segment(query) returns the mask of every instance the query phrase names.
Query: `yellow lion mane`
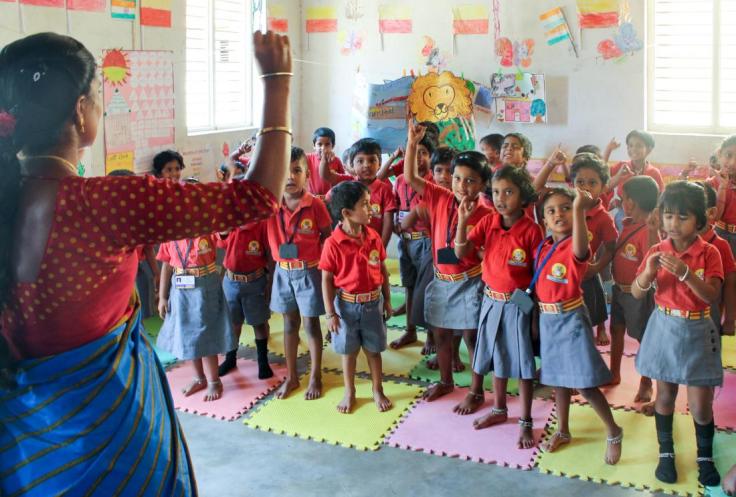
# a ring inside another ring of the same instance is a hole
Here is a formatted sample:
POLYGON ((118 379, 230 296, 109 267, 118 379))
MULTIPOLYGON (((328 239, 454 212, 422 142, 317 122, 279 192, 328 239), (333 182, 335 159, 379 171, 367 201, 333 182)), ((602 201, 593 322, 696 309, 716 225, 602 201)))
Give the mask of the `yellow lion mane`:
POLYGON ((415 79, 408 100, 411 112, 415 115, 418 121, 428 121, 437 122, 460 117, 469 117, 472 112, 472 100, 471 93, 463 79, 456 76, 451 71, 445 71, 440 74, 434 73, 429 73, 415 79))

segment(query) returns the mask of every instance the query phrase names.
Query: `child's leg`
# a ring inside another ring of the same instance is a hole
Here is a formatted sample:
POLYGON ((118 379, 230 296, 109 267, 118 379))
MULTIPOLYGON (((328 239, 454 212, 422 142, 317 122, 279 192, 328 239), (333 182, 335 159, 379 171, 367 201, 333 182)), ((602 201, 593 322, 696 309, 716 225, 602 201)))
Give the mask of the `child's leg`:
POLYGON ((611 385, 618 385, 621 381, 621 364, 624 348, 625 330, 625 326, 620 324, 611 324, 611 331, 610 368, 611 369, 612 375, 611 385))
MULTIPOLYGON (((477 338, 477 329, 470 330, 463 330, 463 337, 468 351, 471 364, 470 363, 471 369, 473 366, 472 362, 474 354, 477 338)), ((459 344, 457 358, 459 359, 459 344)))
POLYGON ((731 468, 728 473, 724 478, 722 487, 726 495, 731 496, 736 495, 736 463, 731 468))
POLYGON ((204 401, 213 401, 218 399, 222 396, 223 386, 218 373, 218 359, 217 355, 203 357, 201 361, 203 364, 204 373, 207 379, 207 391, 204 397, 204 401))
POLYGON ((273 372, 269 364, 268 355, 268 341, 270 333, 270 327, 268 322, 254 326, 255 341, 257 351, 258 373, 258 379, 265 379, 273 377, 273 372))
POLYGON ((297 367, 297 361, 299 338, 299 330, 301 323, 301 318, 298 310, 282 313, 284 324, 284 345, 287 369, 287 379, 278 390, 276 394, 276 399, 282 399, 287 397, 291 392, 299 387, 299 381, 297 367))
POLYGON ((307 332, 310 357, 310 378, 309 383, 305 397, 308 401, 321 397, 322 390, 321 371, 322 347, 323 347, 322 334, 318 317, 304 317, 304 324, 307 332))
POLYGON ((562 387, 555 387, 555 407, 558 427, 555 433, 547 440, 541 444, 541 448, 546 452, 553 452, 558 449, 561 445, 567 444, 571 441, 571 436, 569 428, 569 411, 571 395, 570 389, 562 387))
POLYGON ((189 396, 206 388, 207 386, 207 380, 204 373, 203 366, 201 357, 191 361, 195 373, 193 379, 186 387, 182 389, 182 393, 186 396, 189 396))
POLYGON ((494 386, 494 405, 488 413, 473 421, 473 425, 475 429, 483 429, 498 424, 506 422, 508 418, 508 413, 506 399, 508 379, 494 376, 493 384, 494 386))
POLYGON ((339 413, 351 413, 355 403, 355 385, 354 381, 358 351, 351 354, 346 354, 342 355, 342 362, 344 385, 345 390, 343 400, 338 404, 337 409, 339 413))
MULTIPOLYGON (((224 376, 236 367, 237 355, 238 348, 237 345, 235 349, 227 352, 225 359, 219 366, 218 371, 218 376, 224 376)), ((239 342, 243 322, 231 321, 232 326, 232 330, 236 338, 235 344, 238 344, 239 342)))
POLYGON ((427 336, 423 347, 421 353, 422 355, 426 355, 435 354, 436 350, 433 333, 432 329, 428 327, 427 330, 427 336))
POLYGON ((452 409, 454 412, 460 415, 465 415, 475 413, 484 403, 484 386, 483 388, 484 375, 481 375, 473 371, 470 390, 464 399, 452 409))
MULTIPOLYGON (((465 366, 460 357, 460 346, 464 336, 457 335, 459 336, 453 336, 453 360, 452 358, 453 370, 455 372, 461 372, 465 370, 465 366)), ((469 351, 470 356, 468 357, 473 357, 472 353, 469 351)))
MULTIPOLYGON (((407 324, 405 332, 397 339, 390 343, 390 347, 393 349, 398 349, 411 344, 417 341, 416 326, 410 322, 412 314, 412 310, 413 288, 408 287, 405 289, 406 301, 404 306, 405 308, 406 322, 407 324)), ((397 316, 396 311, 392 315, 397 316)))
POLYGON ((688 386, 687 391, 689 408, 694 421, 697 447, 697 462, 699 470, 699 482, 705 486, 714 486, 720 484, 720 476, 713 462, 713 441, 715 430, 712 407, 713 397, 713 387, 704 387, 688 386))
POLYGON ((452 374, 452 342, 453 330, 441 328, 434 328, 434 334, 437 351, 437 356, 441 378, 440 382, 432 385, 425 391, 423 398, 428 401, 433 401, 453 391, 454 389, 454 382, 452 374))
POLYGON ((677 473, 675 465, 675 460, 673 434, 673 416, 679 385, 657 380, 657 391, 655 403, 655 420, 659 450, 659 461, 655 473, 656 478, 666 483, 675 483, 677 480, 677 473))
POLYGON ((596 343, 598 346, 602 346, 609 345, 610 341, 608 336, 606 332, 605 322, 597 325, 597 330, 596 343))
POLYGON ((385 396, 382 385, 382 361, 381 354, 379 353, 370 352, 364 348, 363 349, 370 369, 374 401, 379 411, 382 412, 389 410, 392 406, 391 401, 385 396))
POLYGON ((580 392, 593 408, 606 426, 607 434, 607 448, 605 456, 606 463, 613 465, 617 463, 621 456, 621 448, 623 436, 623 430, 615 421, 608 402, 599 388, 591 388, 581 389, 580 392))
POLYGON ((520 394, 522 405, 522 415, 519 420, 520 428, 520 435, 516 446, 521 449, 528 449, 533 448, 535 444, 533 434, 532 402, 534 386, 533 380, 523 379, 519 379, 520 394))

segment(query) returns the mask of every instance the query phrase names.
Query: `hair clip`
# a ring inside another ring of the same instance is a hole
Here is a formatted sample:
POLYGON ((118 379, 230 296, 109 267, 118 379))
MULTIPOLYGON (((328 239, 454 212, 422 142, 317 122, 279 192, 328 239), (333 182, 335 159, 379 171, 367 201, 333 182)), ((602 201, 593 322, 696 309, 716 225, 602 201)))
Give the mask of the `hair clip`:
POLYGON ((9 112, 4 110, 0 110, 0 138, 7 138, 13 135, 16 125, 16 118, 9 112))

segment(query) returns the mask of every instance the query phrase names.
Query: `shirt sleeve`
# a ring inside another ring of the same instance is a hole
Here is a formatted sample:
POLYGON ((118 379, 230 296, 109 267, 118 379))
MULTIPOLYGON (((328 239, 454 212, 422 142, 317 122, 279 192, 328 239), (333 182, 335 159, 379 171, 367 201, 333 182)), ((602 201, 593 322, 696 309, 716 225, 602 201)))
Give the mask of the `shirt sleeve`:
POLYGON ((319 269, 325 271, 335 274, 337 271, 333 249, 334 244, 332 236, 325 241, 325 242, 320 258, 319 269))
POLYGON ((724 279, 724 273, 723 264, 721 260, 721 256, 717 249, 708 243, 705 250, 705 258, 704 279, 715 278, 724 279))
POLYGON ((340 158, 336 156, 335 156, 331 164, 332 169, 337 173, 340 174, 344 174, 345 170, 342 162, 340 158))
POLYGON ((335 186, 340 183, 347 181, 356 181, 356 179, 353 175, 339 173, 335 172, 336 180, 333 186, 335 186))
POLYGON ((604 244, 612 242, 616 242, 618 238, 618 232, 615 225, 614 221, 610 214, 609 215, 606 211, 604 220, 601 224, 601 242, 604 244))
POLYGON ((162 243, 159 248, 156 258, 160 261, 168 263, 171 261, 171 255, 169 249, 169 242, 166 243, 162 243))
POLYGON ((476 248, 485 247, 486 243, 486 235, 489 228, 489 225, 493 218, 493 215, 485 215, 478 224, 476 224, 467 236, 467 240, 473 243, 476 248))
POLYGON ((317 225, 320 230, 326 228, 330 228, 332 225, 332 220, 330 215, 324 202, 320 199, 315 197, 313 200, 316 220, 317 225))
POLYGON ((719 252, 721 255, 721 259, 723 267, 724 276, 736 271, 736 260, 733 255, 730 249, 730 245, 724 247, 724 252, 719 252))
POLYGON ((389 185, 386 185, 384 189, 383 198, 383 212, 391 212, 397 210, 397 201, 392 189, 389 185))

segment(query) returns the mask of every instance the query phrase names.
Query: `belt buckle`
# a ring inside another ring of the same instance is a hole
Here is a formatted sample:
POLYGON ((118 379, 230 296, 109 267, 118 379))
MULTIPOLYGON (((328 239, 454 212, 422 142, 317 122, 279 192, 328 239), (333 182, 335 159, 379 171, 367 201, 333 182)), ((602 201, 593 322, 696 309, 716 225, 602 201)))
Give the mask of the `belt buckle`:
POLYGON ((361 294, 356 294, 355 297, 355 302, 361 304, 363 304, 371 301, 371 294, 369 293, 363 293, 361 294))
POLYGON ((682 310, 676 309, 671 309, 670 312, 671 315, 675 317, 679 317, 681 318, 688 317, 682 314, 686 314, 681 311, 682 310))

